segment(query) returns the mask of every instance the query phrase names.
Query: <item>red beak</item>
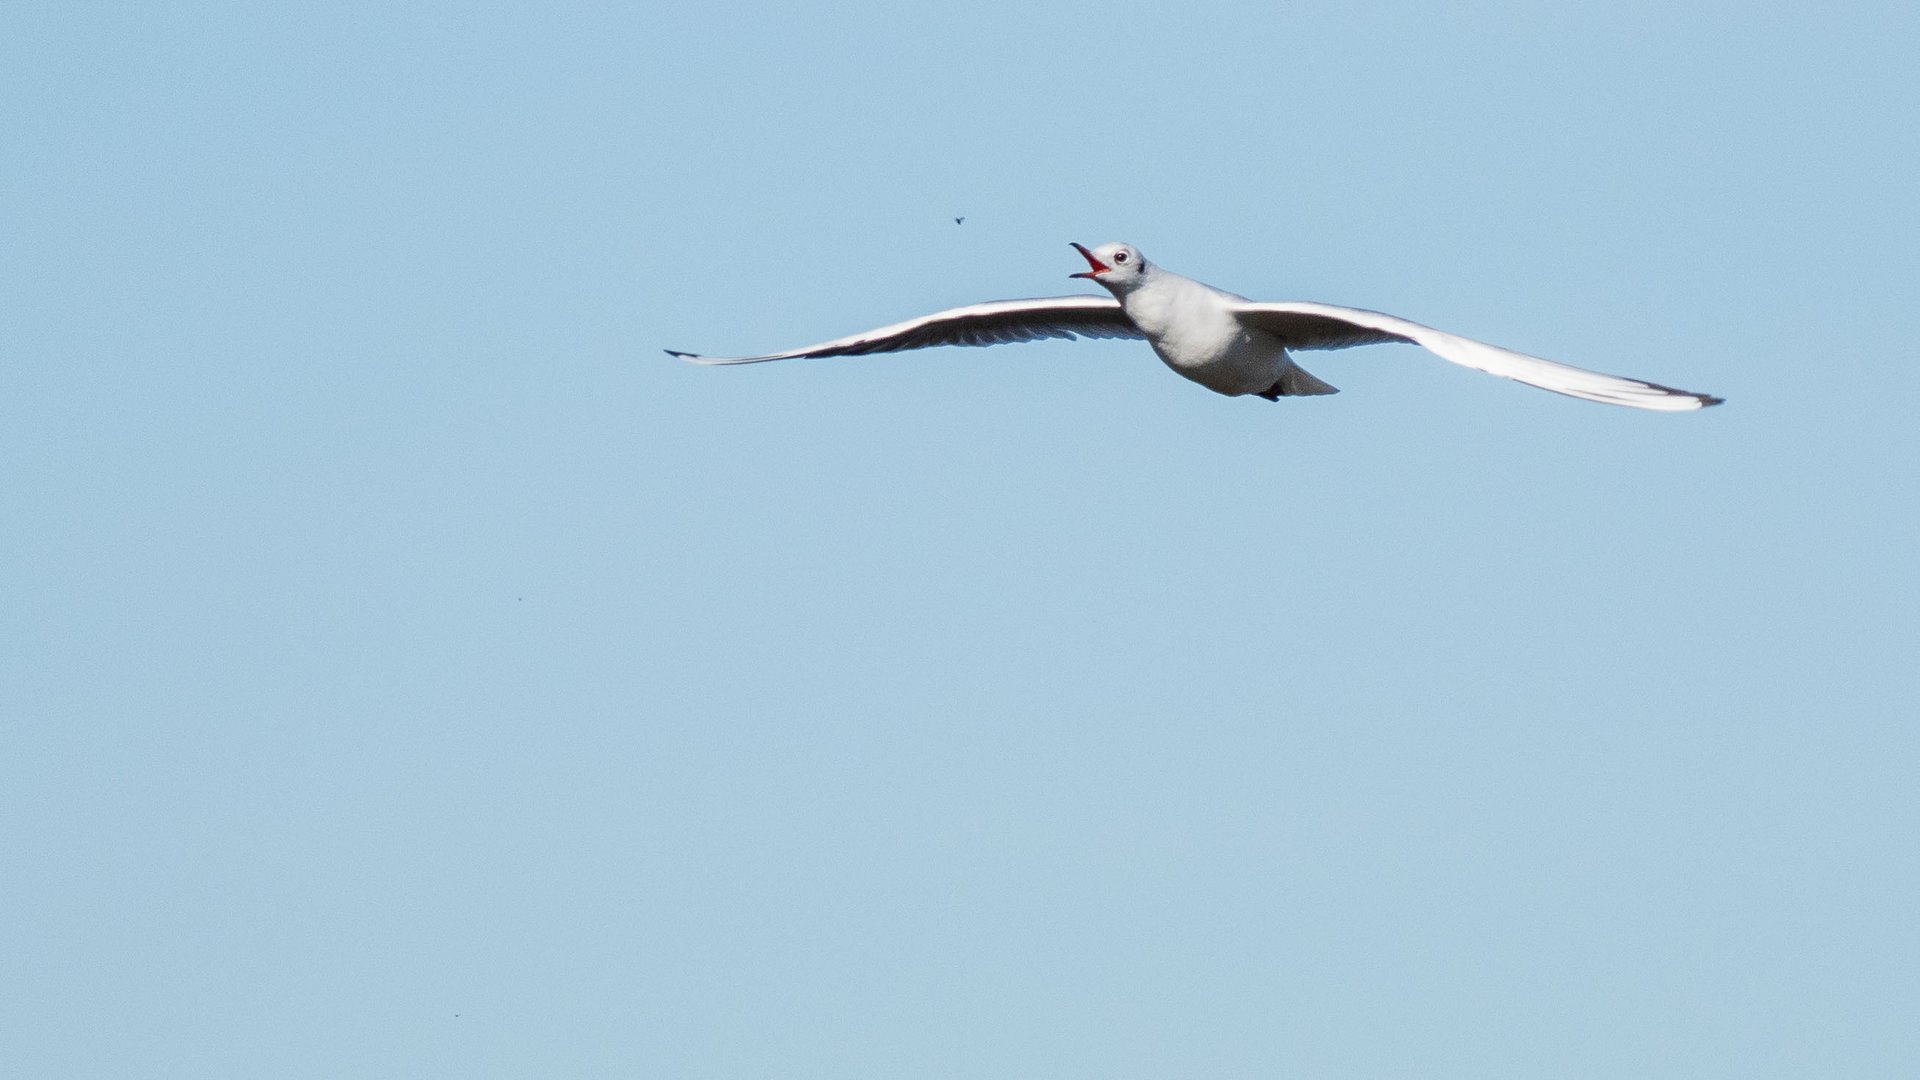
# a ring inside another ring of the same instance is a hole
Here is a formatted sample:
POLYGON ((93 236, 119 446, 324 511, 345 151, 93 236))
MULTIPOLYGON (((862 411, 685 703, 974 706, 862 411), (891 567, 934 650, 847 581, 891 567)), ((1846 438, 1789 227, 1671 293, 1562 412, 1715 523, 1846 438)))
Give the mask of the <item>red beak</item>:
POLYGON ((1100 274, 1108 272, 1112 269, 1102 262, 1089 250, 1084 246, 1076 242, 1070 244, 1090 263, 1090 270, 1069 275, 1073 278, 1083 278, 1092 279, 1100 274))

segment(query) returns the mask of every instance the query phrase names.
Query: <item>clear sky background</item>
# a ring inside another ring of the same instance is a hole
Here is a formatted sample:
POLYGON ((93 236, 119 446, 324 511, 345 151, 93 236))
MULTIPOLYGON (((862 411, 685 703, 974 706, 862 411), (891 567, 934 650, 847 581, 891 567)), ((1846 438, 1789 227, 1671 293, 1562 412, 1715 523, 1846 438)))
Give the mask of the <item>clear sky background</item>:
POLYGON ((1914 1075, 1920 1068, 1920 571, 1917 567, 1920 19, 1911 3, 1778 6, 1606 2, 1566 4, 105 5, 7 4, 0 32, 0 1045, 19 1077, 1760 1077, 1914 1075), (1168 373, 1140 342, 1063 342, 716 371, 661 355, 790 347, 973 300, 1085 291, 1069 241, 1130 240, 1163 265, 1251 296, 1368 306, 1561 360, 1727 396, 1723 409, 1661 416, 1561 399, 1392 346, 1311 357, 1341 396, 1276 403, 1217 397, 1168 373))

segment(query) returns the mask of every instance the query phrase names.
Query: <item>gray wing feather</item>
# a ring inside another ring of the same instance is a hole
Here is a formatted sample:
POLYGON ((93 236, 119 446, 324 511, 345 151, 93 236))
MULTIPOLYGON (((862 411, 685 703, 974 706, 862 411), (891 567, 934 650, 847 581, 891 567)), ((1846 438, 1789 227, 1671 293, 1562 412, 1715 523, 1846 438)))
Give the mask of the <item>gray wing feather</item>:
POLYGON ((1281 339, 1290 350, 1334 349, 1373 343, 1400 342, 1415 344, 1448 361, 1547 390, 1591 401, 1658 411, 1688 411, 1722 403, 1722 398, 1682 390, 1647 381, 1574 367, 1476 341, 1382 313, 1307 302, 1261 303, 1248 301, 1236 305, 1235 316, 1246 326, 1270 333, 1281 339))
POLYGON ((712 357, 670 350, 668 354, 702 365, 734 365, 785 359, 863 355, 949 345, 975 347, 1057 338, 1139 338, 1144 336, 1110 296, 1070 296, 989 302, 952 309, 811 346, 780 352, 745 357, 712 357))
POLYGON ((1417 343, 1412 337, 1376 326, 1368 326, 1321 312, 1291 309, 1285 305, 1258 305, 1250 303, 1237 312, 1242 321, 1280 338, 1290 350, 1328 350, 1383 343, 1417 343))

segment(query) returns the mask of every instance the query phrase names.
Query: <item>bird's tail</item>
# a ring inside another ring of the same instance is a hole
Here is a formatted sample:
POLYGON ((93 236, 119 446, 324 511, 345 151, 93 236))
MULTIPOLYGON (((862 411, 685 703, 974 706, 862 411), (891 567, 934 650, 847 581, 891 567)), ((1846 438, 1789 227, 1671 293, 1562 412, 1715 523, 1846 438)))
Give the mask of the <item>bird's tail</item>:
POLYGON ((1314 396, 1338 393, 1338 389, 1306 371, 1289 359, 1279 379, 1259 396, 1276 401, 1283 396, 1314 396))

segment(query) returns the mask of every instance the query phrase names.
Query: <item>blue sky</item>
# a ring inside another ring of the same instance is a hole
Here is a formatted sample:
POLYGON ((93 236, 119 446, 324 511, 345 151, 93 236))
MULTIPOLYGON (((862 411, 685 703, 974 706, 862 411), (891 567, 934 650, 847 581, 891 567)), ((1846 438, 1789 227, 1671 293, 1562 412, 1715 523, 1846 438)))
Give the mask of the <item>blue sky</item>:
POLYGON ((1920 1062, 1918 796, 1914 316, 1919 22, 1909 4, 1804 11, 1735 5, 976 5, 929 11, 876 3, 793 9, 748 5, 10 6, 0 18, 0 311, 0 712, 0 1031, 15 1069, 35 1076, 1350 1077, 1902 1075, 1920 1062), (1130 240, 1161 264, 1246 295, 1367 306, 1561 360, 1727 396, 1725 408, 1673 417, 1573 402, 1390 347, 1314 356, 1338 397, 1277 403, 1219 398, 1170 374, 1139 342, 1064 342, 714 371, 671 362, 661 348, 738 352, 798 345, 972 300, 1075 292, 1073 241, 1130 240))

